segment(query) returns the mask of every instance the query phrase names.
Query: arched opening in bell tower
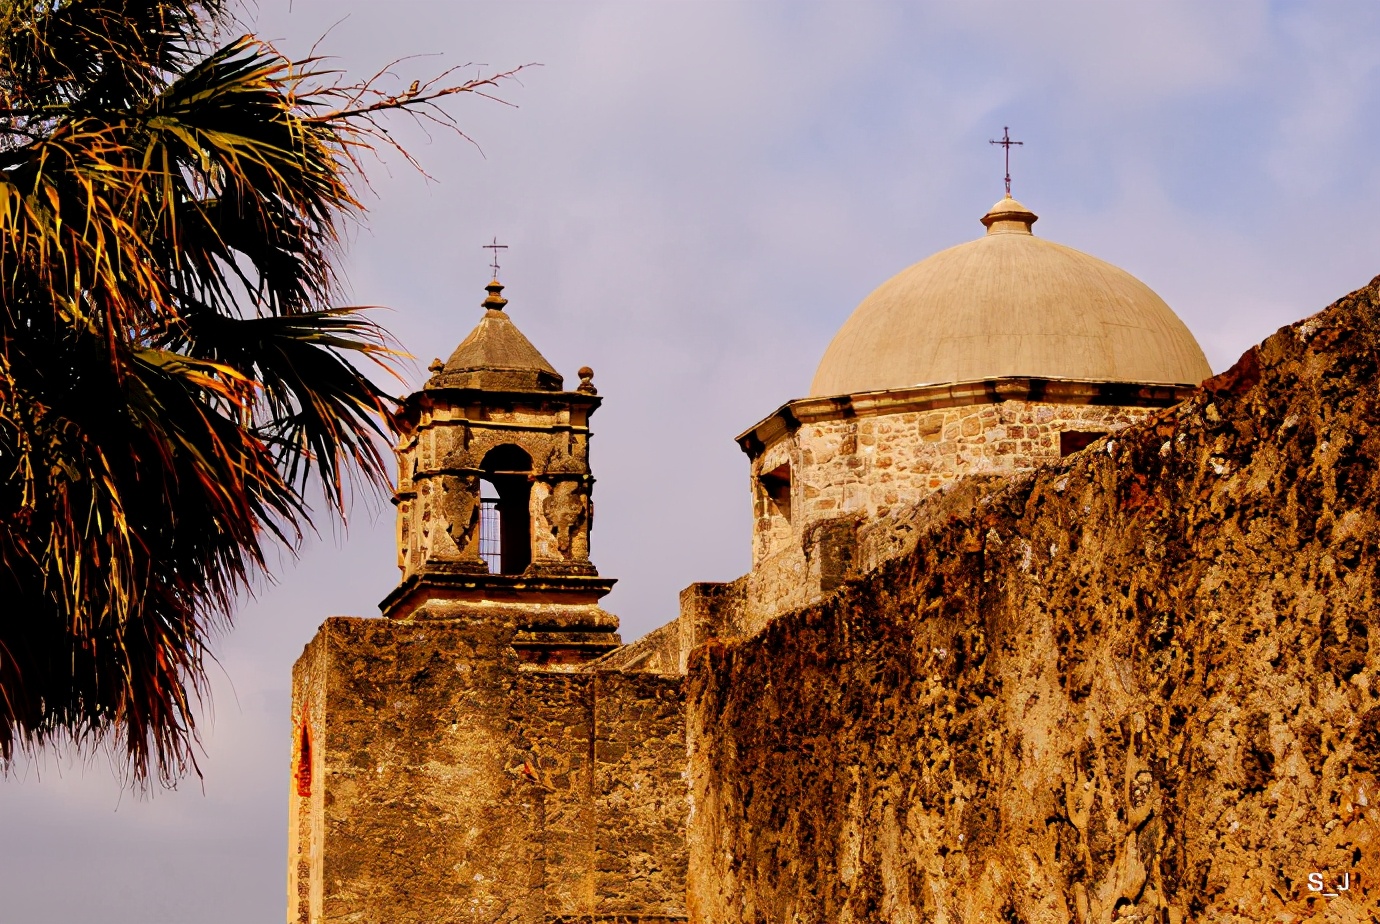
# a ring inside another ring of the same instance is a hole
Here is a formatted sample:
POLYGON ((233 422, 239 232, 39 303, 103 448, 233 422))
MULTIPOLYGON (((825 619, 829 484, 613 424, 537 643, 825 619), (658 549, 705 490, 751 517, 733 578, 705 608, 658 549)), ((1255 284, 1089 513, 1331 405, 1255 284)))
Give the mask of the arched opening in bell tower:
POLYGON ((532 458, 518 446, 506 444, 492 449, 485 455, 481 465, 480 553, 492 572, 510 575, 520 574, 526 570, 532 559, 530 502, 532 458))

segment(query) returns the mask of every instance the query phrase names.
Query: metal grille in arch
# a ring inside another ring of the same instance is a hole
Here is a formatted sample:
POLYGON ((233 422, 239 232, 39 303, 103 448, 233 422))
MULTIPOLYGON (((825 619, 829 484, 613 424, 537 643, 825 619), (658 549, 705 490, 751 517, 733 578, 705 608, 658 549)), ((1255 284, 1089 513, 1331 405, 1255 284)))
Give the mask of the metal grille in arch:
POLYGON ((498 507, 499 501, 493 498, 481 498, 480 507, 480 518, 479 553, 481 558, 486 564, 490 573, 501 573, 501 532, 500 515, 498 507))

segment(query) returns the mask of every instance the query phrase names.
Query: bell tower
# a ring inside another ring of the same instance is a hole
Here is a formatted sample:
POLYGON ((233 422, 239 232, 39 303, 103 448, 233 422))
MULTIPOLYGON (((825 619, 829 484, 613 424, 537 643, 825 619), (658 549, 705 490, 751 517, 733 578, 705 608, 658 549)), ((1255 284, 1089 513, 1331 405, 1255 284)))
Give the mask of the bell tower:
POLYGON ((618 620, 599 605, 615 581, 600 576, 589 557, 592 520, 589 419, 601 403, 586 367, 573 390, 512 322, 497 279, 488 285, 478 324, 444 363, 437 359, 424 386, 403 401, 398 428, 397 559, 402 579, 380 606, 382 617, 333 616, 325 620, 294 666, 288 840, 288 921, 297 924, 350 920, 404 924, 553 924, 592 921, 685 923, 685 719, 680 677, 628 669, 619 657, 618 620))
POLYGON ((481 321, 444 363, 433 361, 429 381, 403 403, 398 447, 397 538, 401 583, 381 604, 384 616, 398 621, 484 615, 515 626, 513 645, 523 663, 552 667, 580 665, 618 646, 617 619, 598 605, 615 580, 601 577, 590 560, 593 479, 589 464, 589 419, 600 403, 589 368, 581 368, 579 387, 567 392, 561 376, 512 322, 497 279, 487 285, 481 321))

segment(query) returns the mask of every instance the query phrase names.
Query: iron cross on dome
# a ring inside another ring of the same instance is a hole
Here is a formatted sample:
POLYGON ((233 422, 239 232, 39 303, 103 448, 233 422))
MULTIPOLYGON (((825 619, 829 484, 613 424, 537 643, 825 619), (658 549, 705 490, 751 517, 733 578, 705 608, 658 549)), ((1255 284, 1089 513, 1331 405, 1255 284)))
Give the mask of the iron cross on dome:
POLYGON ((1005 155, 1005 193, 1009 199, 1011 192, 1011 178, 1009 166, 1010 147, 1014 145, 1023 145, 1023 141, 1014 141, 1009 138, 1009 127, 1004 126, 1003 140, 989 140, 990 144, 1003 146, 1005 155))

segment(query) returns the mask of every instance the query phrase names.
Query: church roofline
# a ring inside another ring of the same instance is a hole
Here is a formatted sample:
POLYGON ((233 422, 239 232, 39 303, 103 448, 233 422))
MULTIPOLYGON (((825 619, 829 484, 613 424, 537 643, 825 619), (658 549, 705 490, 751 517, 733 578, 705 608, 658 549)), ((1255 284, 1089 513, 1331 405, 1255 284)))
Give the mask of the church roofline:
POLYGON ((1163 408, 1179 403, 1198 389, 1196 385, 1161 383, 1138 383, 1017 376, 1004 376, 944 384, 933 384, 832 396, 809 397, 790 400, 734 438, 748 457, 756 459, 765 448, 810 422, 940 409, 1015 400, 1029 400, 1060 404, 1119 405, 1163 408))

